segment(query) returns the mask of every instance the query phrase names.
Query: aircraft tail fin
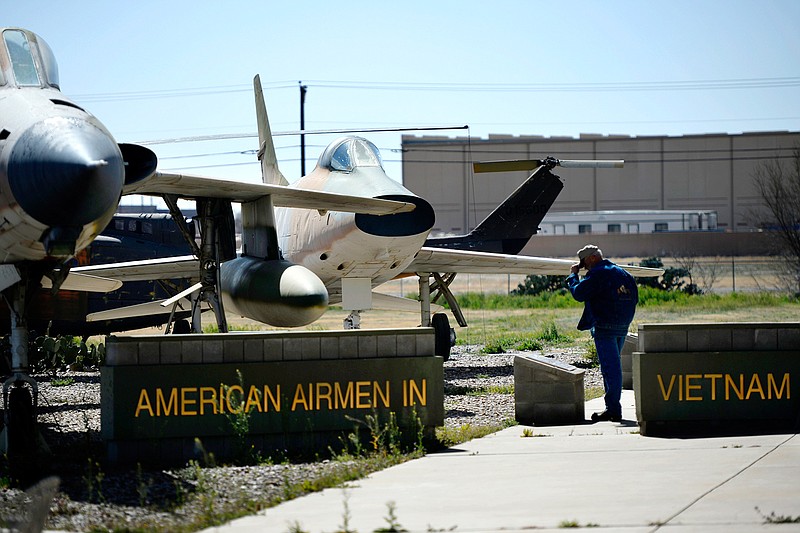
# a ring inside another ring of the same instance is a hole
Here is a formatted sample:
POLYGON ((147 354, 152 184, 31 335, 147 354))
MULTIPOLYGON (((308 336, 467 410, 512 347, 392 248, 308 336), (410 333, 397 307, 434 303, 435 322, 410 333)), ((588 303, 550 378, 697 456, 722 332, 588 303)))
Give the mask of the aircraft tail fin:
POLYGON ((259 145, 258 158, 261 164, 263 182, 267 184, 278 185, 289 185, 288 181, 279 170, 265 103, 259 74, 254 77, 254 85, 256 112, 258 125, 259 145))
POLYGON ((425 246, 509 254, 518 254, 533 235, 538 232, 540 223, 551 207, 563 188, 563 184, 559 177, 551 173, 547 166, 539 166, 522 184, 467 235, 452 237, 429 238, 426 242, 425 246))

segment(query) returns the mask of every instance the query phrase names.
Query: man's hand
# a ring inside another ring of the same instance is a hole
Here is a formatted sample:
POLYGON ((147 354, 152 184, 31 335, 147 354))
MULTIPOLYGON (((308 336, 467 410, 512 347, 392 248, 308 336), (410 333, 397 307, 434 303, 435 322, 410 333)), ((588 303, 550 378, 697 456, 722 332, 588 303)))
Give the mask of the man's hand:
POLYGON ((571 266, 571 273, 574 274, 578 274, 581 268, 581 264, 580 263, 576 263, 571 266))

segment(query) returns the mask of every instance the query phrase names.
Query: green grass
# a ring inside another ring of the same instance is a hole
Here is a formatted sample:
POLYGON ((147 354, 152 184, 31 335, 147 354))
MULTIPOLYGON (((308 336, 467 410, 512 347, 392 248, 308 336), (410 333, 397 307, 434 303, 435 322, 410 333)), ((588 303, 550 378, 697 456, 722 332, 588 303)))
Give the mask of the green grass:
POLYGON ((558 293, 544 293, 535 296, 529 295, 488 294, 476 293, 464 293, 457 296, 458 301, 463 309, 482 309, 486 310, 505 309, 562 309, 583 307, 581 303, 575 301, 570 294, 563 292, 558 293))
MULTIPOLYGON (((457 341, 458 345, 486 344, 485 353, 501 353, 512 350, 534 350, 554 346, 580 345, 591 341, 588 332, 581 332, 575 329, 584 304, 572 301, 569 295, 533 296, 491 295, 492 308, 478 309, 469 306, 484 300, 466 295, 464 310, 470 327, 457 329, 457 341), (552 301, 558 304, 551 307, 546 306, 552 301)), ((730 321, 767 322, 796 321, 800 313, 800 300, 791 296, 772 293, 740 293, 693 295, 677 292, 667 292, 649 288, 640 288, 640 301, 631 329, 634 333, 642 323, 710 322, 730 321)))
POLYGON ((436 439, 442 446, 449 447, 494 433, 517 424, 512 420, 506 420, 500 423, 492 425, 480 425, 464 424, 458 427, 442 427, 436 428, 436 439))
MULTIPOLYGON (((798 305, 798 299, 784 294, 759 292, 755 293, 734 292, 726 294, 713 294, 691 295, 678 291, 665 291, 649 287, 639 287, 639 307, 660 306, 700 309, 733 309, 749 306, 761 307, 782 304, 791 304, 798 305)), ((544 293, 538 295, 518 295, 467 293, 459 294, 457 298, 463 309, 497 310, 502 309, 565 309, 582 308, 583 304, 574 300, 568 292, 544 293)))

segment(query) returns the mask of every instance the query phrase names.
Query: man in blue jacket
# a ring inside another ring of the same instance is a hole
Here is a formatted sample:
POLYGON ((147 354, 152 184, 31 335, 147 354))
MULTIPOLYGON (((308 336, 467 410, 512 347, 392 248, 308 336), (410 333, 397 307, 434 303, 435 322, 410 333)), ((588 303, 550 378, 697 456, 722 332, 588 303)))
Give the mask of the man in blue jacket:
POLYGON ((578 325, 578 330, 591 330, 599 360, 604 383, 606 410, 592 415, 593 422, 610 420, 615 423, 622 420, 622 411, 620 400, 622 388, 622 372, 620 355, 630 324, 633 319, 638 299, 638 290, 634 278, 627 272, 602 256, 602 252, 597 246, 589 244, 578 251, 579 262, 571 266, 571 273, 567 280, 567 284, 574 299, 584 303, 584 310, 578 325), (579 271, 586 267, 587 273, 580 280, 579 271))

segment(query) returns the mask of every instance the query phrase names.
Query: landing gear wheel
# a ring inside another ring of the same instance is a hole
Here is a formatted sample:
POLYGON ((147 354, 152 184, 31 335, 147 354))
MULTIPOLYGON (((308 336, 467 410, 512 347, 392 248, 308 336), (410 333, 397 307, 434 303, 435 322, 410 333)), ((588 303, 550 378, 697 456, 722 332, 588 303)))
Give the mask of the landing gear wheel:
POLYGON ((188 320, 184 319, 180 319, 173 323, 172 334, 187 334, 191 333, 191 326, 188 320))
POLYGON ((437 313, 432 316, 431 325, 434 329, 435 339, 435 355, 441 356, 446 362, 450 356, 450 348, 455 345, 455 331, 449 325, 449 320, 446 314, 441 313, 437 313))

